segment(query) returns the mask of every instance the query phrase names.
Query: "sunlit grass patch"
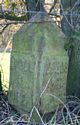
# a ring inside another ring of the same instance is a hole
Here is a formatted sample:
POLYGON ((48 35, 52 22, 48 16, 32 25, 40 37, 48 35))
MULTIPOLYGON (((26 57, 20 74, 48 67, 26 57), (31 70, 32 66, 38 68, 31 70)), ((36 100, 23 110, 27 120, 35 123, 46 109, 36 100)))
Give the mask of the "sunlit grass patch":
POLYGON ((10 70, 10 53, 9 52, 5 53, 4 52, 2 53, 1 51, 0 56, 0 64, 1 78, 2 82, 3 90, 8 90, 9 86, 9 82, 10 70))

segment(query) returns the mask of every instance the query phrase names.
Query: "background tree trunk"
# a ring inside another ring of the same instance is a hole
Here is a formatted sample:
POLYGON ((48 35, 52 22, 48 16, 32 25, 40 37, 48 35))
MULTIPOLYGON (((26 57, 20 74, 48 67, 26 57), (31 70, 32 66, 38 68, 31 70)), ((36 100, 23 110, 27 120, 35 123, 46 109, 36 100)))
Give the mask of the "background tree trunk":
POLYGON ((68 38, 69 37, 71 36, 71 30, 72 30, 70 25, 69 25, 71 22, 70 15, 68 15, 69 14, 71 13, 69 11, 72 6, 72 5, 71 1, 73 0, 66 0, 68 1, 64 0, 61 0, 61 5, 62 3, 61 8, 61 12, 63 16, 63 18, 61 22, 61 26, 62 30, 68 38), (65 15, 66 12, 67 14, 67 15, 65 15))
POLYGON ((63 32, 64 32, 66 36, 71 38, 71 41, 69 41, 71 45, 69 51, 70 51, 69 60, 68 74, 67 79, 67 88, 66 90, 67 96, 72 95, 70 96, 75 96, 79 98, 80 98, 80 31, 76 32, 74 31, 76 28, 77 30, 77 25, 79 25, 79 22, 78 24, 79 19, 78 15, 75 15, 76 13, 78 14, 79 7, 80 1, 77 5, 74 3, 78 2, 75 0, 62 0, 61 3, 62 1, 62 6, 63 8, 61 9, 64 9, 64 14, 65 12, 70 15, 68 15, 62 19, 62 24, 61 22, 63 32), (70 10, 74 5, 75 4, 76 6, 74 7, 73 11, 72 20, 70 14, 70 10), (71 27, 73 24, 74 30, 71 27), (71 19, 73 23, 72 25, 71 23, 71 19))
POLYGON ((28 13, 28 19, 29 19, 36 14, 36 11, 40 11, 43 10, 44 7, 43 6, 45 0, 41 1, 42 0, 26 0, 27 7, 28 13), (43 3, 42 4, 42 2, 43 2, 43 3), (33 12, 32 13, 32 11, 33 11, 33 12), (34 13, 34 11, 35 11, 35 12, 34 13))
POLYGON ((71 52, 70 58, 69 61, 68 73, 67 80, 67 97, 69 95, 78 97, 79 99, 80 97, 80 33, 78 38, 77 36, 76 38, 76 34, 75 37, 73 39, 73 44, 72 42, 73 46, 71 52))

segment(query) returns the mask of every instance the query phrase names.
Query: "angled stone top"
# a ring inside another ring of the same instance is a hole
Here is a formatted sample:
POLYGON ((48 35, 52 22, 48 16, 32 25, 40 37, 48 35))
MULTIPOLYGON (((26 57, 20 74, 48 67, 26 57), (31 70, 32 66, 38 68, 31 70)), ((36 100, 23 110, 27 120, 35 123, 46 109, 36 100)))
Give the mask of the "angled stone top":
POLYGON ((56 56, 60 55, 62 56, 66 55, 66 51, 64 49, 64 45, 66 41, 65 42, 65 37, 63 33, 61 31, 53 21, 48 15, 44 15, 44 16, 40 14, 37 14, 37 15, 30 20, 30 21, 23 25, 21 29, 14 35, 13 40, 13 51, 16 52, 22 53, 26 53, 30 51, 32 51, 32 53, 34 53, 38 50, 36 50, 38 46, 42 47, 38 49, 41 49, 44 45, 44 49, 45 53, 50 54, 50 52, 53 52, 56 56), (40 42, 43 41, 45 42, 40 42))

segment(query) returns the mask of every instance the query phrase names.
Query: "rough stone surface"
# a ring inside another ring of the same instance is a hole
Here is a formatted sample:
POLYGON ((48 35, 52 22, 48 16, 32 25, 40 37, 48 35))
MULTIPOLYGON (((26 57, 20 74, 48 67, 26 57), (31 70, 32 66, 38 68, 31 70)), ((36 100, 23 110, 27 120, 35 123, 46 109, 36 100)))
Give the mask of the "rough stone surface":
POLYGON ((66 90, 67 69, 68 65, 68 58, 67 53, 64 48, 65 41, 65 37, 57 26, 57 25, 52 22, 50 18, 47 15, 43 16, 39 15, 41 14, 37 14, 34 18, 29 21, 34 23, 25 24, 14 36, 13 41, 13 47, 11 55, 11 60, 10 75, 10 79, 9 96, 8 94, 9 101, 12 105, 13 104, 21 113, 30 112, 32 108, 34 105, 42 112, 49 112, 53 110, 60 102, 46 94, 49 93, 53 94, 57 96, 62 100, 65 100, 66 90), (43 93, 41 97, 40 98, 41 93, 43 93), (45 89, 46 86, 46 91, 45 89))

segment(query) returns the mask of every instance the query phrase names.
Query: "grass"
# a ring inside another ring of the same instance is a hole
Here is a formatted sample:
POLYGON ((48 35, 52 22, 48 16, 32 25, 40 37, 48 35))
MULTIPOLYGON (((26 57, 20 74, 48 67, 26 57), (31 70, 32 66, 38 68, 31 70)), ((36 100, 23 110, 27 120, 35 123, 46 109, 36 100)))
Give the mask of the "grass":
POLYGON ((15 109, 15 108, 8 103, 7 96, 2 93, 0 93, 0 125, 80 125, 80 100, 74 97, 73 98, 71 97, 69 101, 65 103, 60 100, 60 98, 59 98, 54 95, 52 95, 48 93, 47 94, 58 100, 62 105, 62 107, 58 106, 52 116, 50 117, 50 115, 49 114, 51 113, 49 113, 45 114, 46 118, 48 118, 49 116, 50 118, 50 120, 49 120, 45 122, 44 118, 45 117, 41 115, 38 110, 36 106, 33 106, 31 111, 30 113, 22 114, 20 115, 15 109), (34 118, 33 120, 33 115, 34 111, 35 111, 40 120, 40 122, 36 122, 34 118))

